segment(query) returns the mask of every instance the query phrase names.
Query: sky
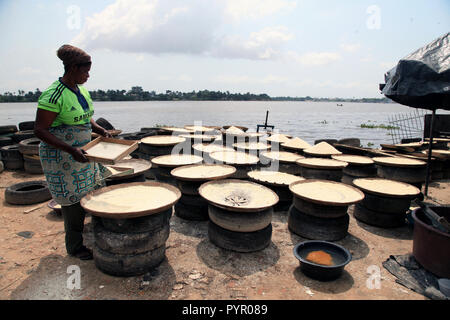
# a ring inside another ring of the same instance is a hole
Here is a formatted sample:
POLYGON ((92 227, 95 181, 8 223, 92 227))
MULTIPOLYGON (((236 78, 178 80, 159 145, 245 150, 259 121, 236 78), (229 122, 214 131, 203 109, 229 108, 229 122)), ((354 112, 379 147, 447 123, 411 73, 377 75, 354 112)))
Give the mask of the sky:
POLYGON ((64 73, 62 63, 56 56, 57 48, 66 43, 80 47, 91 55, 93 63, 88 82, 84 85, 88 90, 107 89, 129 90, 132 86, 140 86, 145 90, 163 93, 167 90, 187 92, 203 90, 226 91, 233 93, 265 93, 271 96, 362 98, 382 98, 378 85, 384 82, 384 74, 402 58, 450 31, 450 0, 370 0, 308 0, 89 0, 68 1, 0 0, 0 30, 2 38, 0 45, 0 93, 8 92, 43 90, 64 73))

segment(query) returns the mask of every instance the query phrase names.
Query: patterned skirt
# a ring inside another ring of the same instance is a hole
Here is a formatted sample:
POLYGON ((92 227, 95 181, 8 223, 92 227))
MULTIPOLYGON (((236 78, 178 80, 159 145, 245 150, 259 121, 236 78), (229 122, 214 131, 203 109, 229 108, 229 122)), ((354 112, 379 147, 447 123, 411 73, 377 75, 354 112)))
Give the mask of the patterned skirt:
MULTIPOLYGON (((78 203, 89 191, 97 189, 105 185, 102 173, 106 170, 101 164, 92 162, 86 163, 82 163, 78 162, 68 153, 55 148, 41 141, 39 149, 40 159, 44 174, 46 178, 48 186, 54 200, 62 206, 68 206, 78 203)), ((82 147, 91 141, 91 124, 73 126, 63 125, 56 127, 50 128, 49 132, 59 139, 72 146, 78 148, 82 147)))

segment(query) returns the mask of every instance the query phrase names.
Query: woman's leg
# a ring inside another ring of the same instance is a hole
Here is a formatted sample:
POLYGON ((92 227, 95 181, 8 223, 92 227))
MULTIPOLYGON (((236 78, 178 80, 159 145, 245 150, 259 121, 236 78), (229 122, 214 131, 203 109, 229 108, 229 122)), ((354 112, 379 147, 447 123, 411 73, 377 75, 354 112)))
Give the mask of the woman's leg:
POLYGON ((76 204, 68 206, 63 206, 61 207, 64 220, 65 238, 66 250, 69 255, 73 255, 80 251, 83 247, 83 233, 85 216, 85 212, 80 203, 76 203, 76 204))

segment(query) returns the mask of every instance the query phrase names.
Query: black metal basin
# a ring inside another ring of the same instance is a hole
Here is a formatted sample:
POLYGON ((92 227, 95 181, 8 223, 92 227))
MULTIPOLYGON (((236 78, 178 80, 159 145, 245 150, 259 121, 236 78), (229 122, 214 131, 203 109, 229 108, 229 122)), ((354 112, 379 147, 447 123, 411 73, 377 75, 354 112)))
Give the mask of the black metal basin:
POLYGON ((307 241, 297 244, 294 248, 294 255, 299 260, 300 266, 300 270, 309 277, 321 281, 329 281, 334 280, 340 277, 345 267, 352 259, 350 252, 345 248, 337 244, 330 242, 313 240, 315 241, 307 241), (320 250, 324 251, 331 255, 334 263, 332 266, 322 265, 306 260, 306 257, 310 252, 320 250))

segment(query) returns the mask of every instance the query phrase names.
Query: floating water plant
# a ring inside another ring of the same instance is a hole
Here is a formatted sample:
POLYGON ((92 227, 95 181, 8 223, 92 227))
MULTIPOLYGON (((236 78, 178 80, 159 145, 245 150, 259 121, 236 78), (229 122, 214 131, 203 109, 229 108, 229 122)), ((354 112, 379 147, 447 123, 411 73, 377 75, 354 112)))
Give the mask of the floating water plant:
POLYGON ((387 125, 381 124, 377 125, 373 124, 361 124, 360 127, 363 128, 373 129, 377 129, 398 130, 399 128, 399 127, 387 125))

